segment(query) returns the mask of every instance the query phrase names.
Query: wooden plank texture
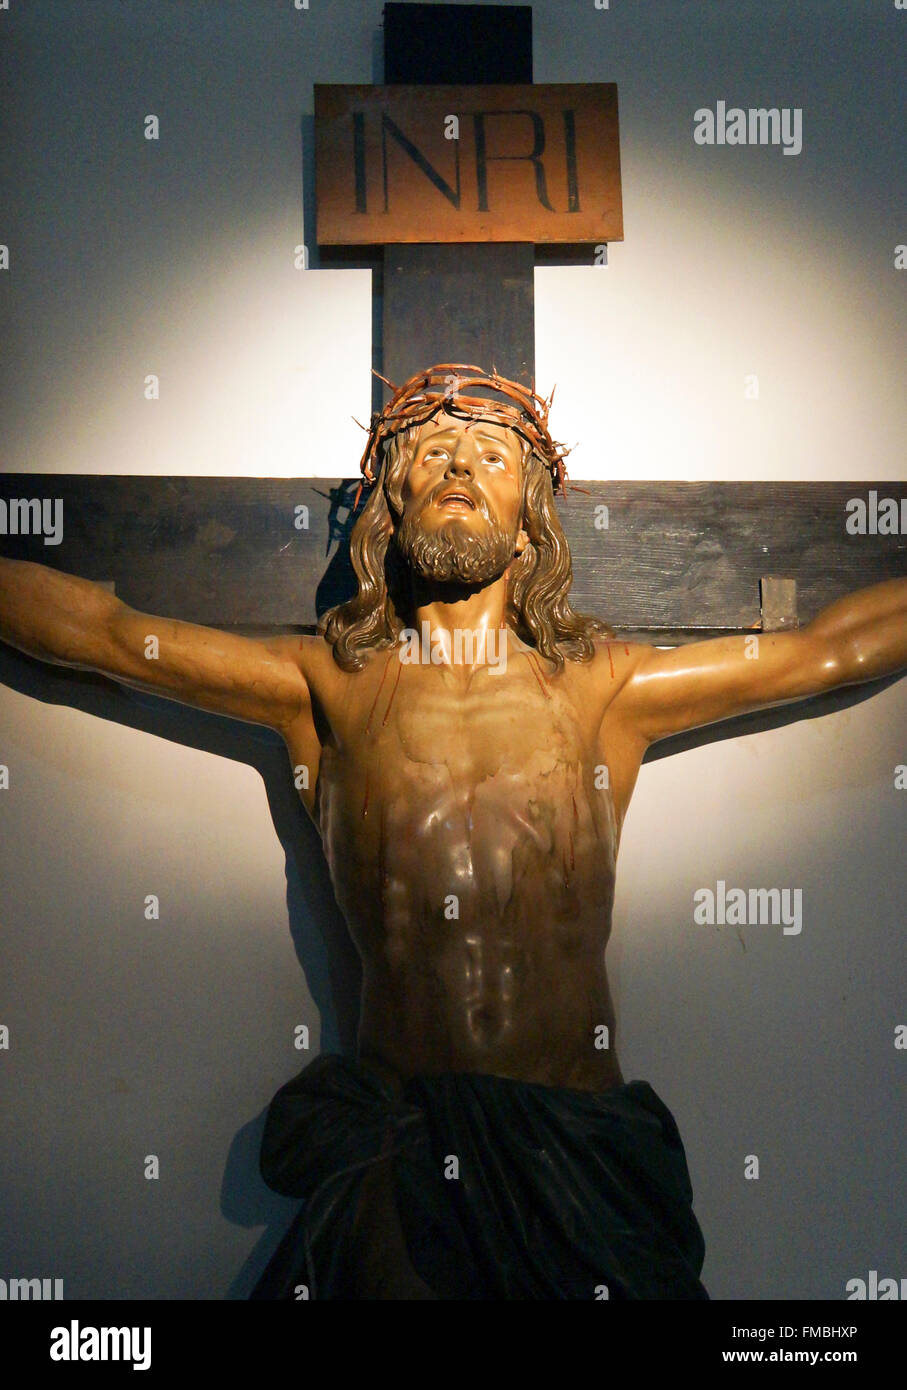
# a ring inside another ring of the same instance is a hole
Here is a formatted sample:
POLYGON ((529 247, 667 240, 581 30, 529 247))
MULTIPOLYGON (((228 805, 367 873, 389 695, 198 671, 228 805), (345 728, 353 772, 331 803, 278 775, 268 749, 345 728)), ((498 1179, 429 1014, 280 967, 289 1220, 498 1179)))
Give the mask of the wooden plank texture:
MULTIPOLYGON (((87 476, 11 474, 0 477, 0 522, 11 519, 10 499, 61 499, 63 542, 47 546, 40 535, 4 535, 9 526, 0 524, 0 553, 45 563, 95 580, 113 581, 117 595, 138 610, 224 627, 303 629, 355 589, 347 547, 358 480, 87 476)), ((845 528, 850 498, 894 498, 907 518, 907 483, 764 483, 582 482, 557 504, 573 555, 575 606, 605 619, 622 632, 672 642, 717 632, 755 629, 760 623, 759 581, 765 576, 796 579, 799 622, 809 621, 828 601, 861 586, 907 573, 907 535, 850 535, 845 528)))
POLYGON ((530 244, 390 245, 384 252, 384 347, 382 375, 399 385, 429 364, 444 362, 474 363, 489 371, 494 367, 507 378, 531 385, 534 373, 534 251, 530 244))
POLYGON ((453 84, 532 83, 532 9, 530 5, 415 3, 392 3, 383 9, 384 49, 384 77, 386 84, 453 84))
POLYGON ((315 85, 317 241, 324 245, 467 242, 596 243, 623 239, 617 92, 616 84, 561 84, 401 86, 315 85), (451 117, 458 121, 457 138, 451 138, 451 117))
MULTIPOLYGON (((457 244, 411 243, 384 247, 381 288, 383 349, 377 369, 392 382, 402 383, 428 364, 459 361, 496 369, 505 376, 531 386, 534 375, 534 248, 529 243, 461 243, 457 244)), ((532 12, 530 7, 405 4, 385 5, 385 79, 388 84, 532 83, 532 12)), ((376 390, 375 408, 380 410, 385 397, 376 390)))

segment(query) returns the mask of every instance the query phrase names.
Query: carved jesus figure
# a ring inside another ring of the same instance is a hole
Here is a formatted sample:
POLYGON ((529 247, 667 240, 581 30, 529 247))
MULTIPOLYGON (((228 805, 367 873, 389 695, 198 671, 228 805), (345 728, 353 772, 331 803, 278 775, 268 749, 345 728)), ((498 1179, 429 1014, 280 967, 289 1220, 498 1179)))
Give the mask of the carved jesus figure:
POLYGON ((682 1146, 671 1115, 649 1086, 621 1075, 605 961, 622 827, 644 754, 656 740, 748 712, 885 676, 907 666, 907 579, 878 584, 835 602, 801 630, 760 636, 757 659, 747 659, 742 635, 668 649, 623 640, 570 607, 571 562, 553 496, 564 469, 536 396, 492 376, 483 396, 467 396, 449 368, 435 368, 400 390, 372 427, 364 467, 373 486, 351 536, 358 595, 326 616, 317 636, 256 640, 133 611, 97 585, 29 563, 1 560, 0 636, 42 660, 105 673, 123 683, 280 731, 293 769, 309 769, 302 801, 320 831, 334 889, 364 968, 357 1058, 319 1057, 277 1095, 266 1126, 261 1169, 274 1188, 303 1198, 303 1208, 258 1289, 258 1296, 390 1298, 520 1297, 705 1298, 699 1279, 703 1253, 682 1146), (146 659, 147 634, 160 638, 157 659, 146 659))

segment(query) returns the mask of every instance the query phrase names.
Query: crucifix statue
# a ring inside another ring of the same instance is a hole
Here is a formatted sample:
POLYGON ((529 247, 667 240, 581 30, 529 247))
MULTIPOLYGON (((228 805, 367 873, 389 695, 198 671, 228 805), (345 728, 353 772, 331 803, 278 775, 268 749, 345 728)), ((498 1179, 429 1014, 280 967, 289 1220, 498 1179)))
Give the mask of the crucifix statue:
POLYGON ((373 419, 361 469, 371 487, 351 535, 357 594, 325 615, 317 635, 257 639, 136 612, 98 585, 27 561, 0 559, 0 638, 45 661, 101 672, 127 685, 278 730, 301 781, 303 802, 320 832, 335 892, 363 964, 358 1057, 320 1055, 274 1097, 264 1134, 261 1171, 274 1189, 305 1201, 260 1282, 255 1296, 383 1299, 525 1298, 702 1299, 703 1246, 678 1126, 650 1085, 622 1075, 605 963, 621 831, 645 750, 670 735, 907 668, 907 578, 887 580, 835 601, 801 630, 759 636, 720 637, 670 649, 617 639, 607 625, 571 608, 571 558, 554 502, 565 477, 564 452, 548 431, 548 403, 519 383, 460 364, 444 364, 414 376, 373 419))
MULTIPOLYGON (((100 673, 141 691, 277 731, 303 804, 321 838, 333 889, 363 967, 356 1055, 320 1054, 270 1103, 259 1160, 268 1185, 303 1204, 252 1294, 259 1299, 703 1299, 703 1247, 683 1145, 671 1112, 649 1083, 623 1075, 606 963, 622 829, 645 752, 679 734, 907 669, 907 581, 898 555, 827 558, 832 484, 761 492, 748 546, 684 574, 697 600, 688 612, 671 611, 663 553, 618 615, 616 595, 625 565, 628 514, 650 538, 679 506, 690 534, 713 545, 714 515, 745 512, 714 484, 703 504, 677 484, 589 483, 592 498, 619 499, 606 553, 578 542, 562 446, 551 435, 548 399, 535 392, 532 287, 537 246, 601 267, 623 233, 616 87, 605 83, 533 86, 528 6, 386 5, 386 87, 316 87, 319 244, 383 252, 381 374, 391 398, 376 393, 349 530, 352 588, 317 605, 318 626, 298 627, 315 612, 316 526, 284 536, 257 591, 248 572, 259 543, 235 513, 212 520, 227 490, 280 524, 301 488, 245 479, 192 492, 199 479, 53 479, 76 526, 44 527, 58 570, 22 557, 37 500, 24 497, 25 477, 0 478, 0 534, 14 537, 17 558, 0 558, 0 639, 44 662, 100 673), (771 581, 757 626, 739 594, 765 552, 791 575, 771 527, 786 506, 809 540, 798 554, 815 616, 797 631, 792 579, 771 581), (148 501, 159 550, 141 567, 134 519, 148 501)), ((344 481, 332 490, 332 522, 355 490, 344 481)))

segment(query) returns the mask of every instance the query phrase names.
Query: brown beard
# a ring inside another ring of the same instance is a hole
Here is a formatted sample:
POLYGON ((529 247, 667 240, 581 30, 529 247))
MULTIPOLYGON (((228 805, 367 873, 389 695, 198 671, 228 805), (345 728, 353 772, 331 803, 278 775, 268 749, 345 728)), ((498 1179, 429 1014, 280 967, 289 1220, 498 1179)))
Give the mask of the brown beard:
MULTIPOLYGON (((351 559, 358 584, 358 594, 325 613, 319 626, 332 650, 339 669, 350 672, 362 670, 373 652, 395 646, 412 607, 414 581, 424 583, 396 540, 405 510, 401 492, 411 461, 414 432, 404 431, 388 440, 381 475, 353 527, 350 542, 351 559)), ((531 542, 511 568, 507 622, 519 636, 562 670, 565 660, 588 662, 595 655, 594 637, 616 638, 612 627, 575 611, 568 599, 572 576, 569 547, 555 507, 546 461, 531 451, 524 462, 526 470, 521 524, 531 542)), ((462 548, 462 533, 456 536, 456 549, 462 548)), ((488 535, 493 529, 490 516, 486 516, 488 535)))
POLYGON ((488 583, 503 574, 514 557, 518 527, 510 532, 487 513, 484 507, 479 507, 490 526, 484 535, 477 536, 456 525, 443 526, 433 533, 427 533, 422 527, 419 515, 403 516, 394 533, 394 543, 400 555, 407 564, 425 579, 441 583, 454 582, 473 584, 488 583))

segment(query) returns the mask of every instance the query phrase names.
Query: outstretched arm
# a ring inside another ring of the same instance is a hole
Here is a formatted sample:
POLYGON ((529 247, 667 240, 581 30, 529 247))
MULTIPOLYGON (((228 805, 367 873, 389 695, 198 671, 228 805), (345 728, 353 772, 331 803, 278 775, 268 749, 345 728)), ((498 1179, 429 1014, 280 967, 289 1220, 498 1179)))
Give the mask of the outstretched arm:
POLYGON ((742 636, 725 637, 662 651, 653 647, 635 648, 633 666, 614 702, 614 712, 630 723, 646 743, 761 708, 793 702, 841 686, 869 681, 907 668, 907 577, 863 588, 827 606, 812 622, 797 632, 756 634, 758 642, 742 636))
POLYGON ((294 639, 255 640, 188 623, 145 615, 128 607, 97 584, 29 562, 0 558, 0 638, 30 655, 55 664, 98 671, 132 686, 215 712, 284 730, 310 705, 306 681, 290 650, 294 639))

